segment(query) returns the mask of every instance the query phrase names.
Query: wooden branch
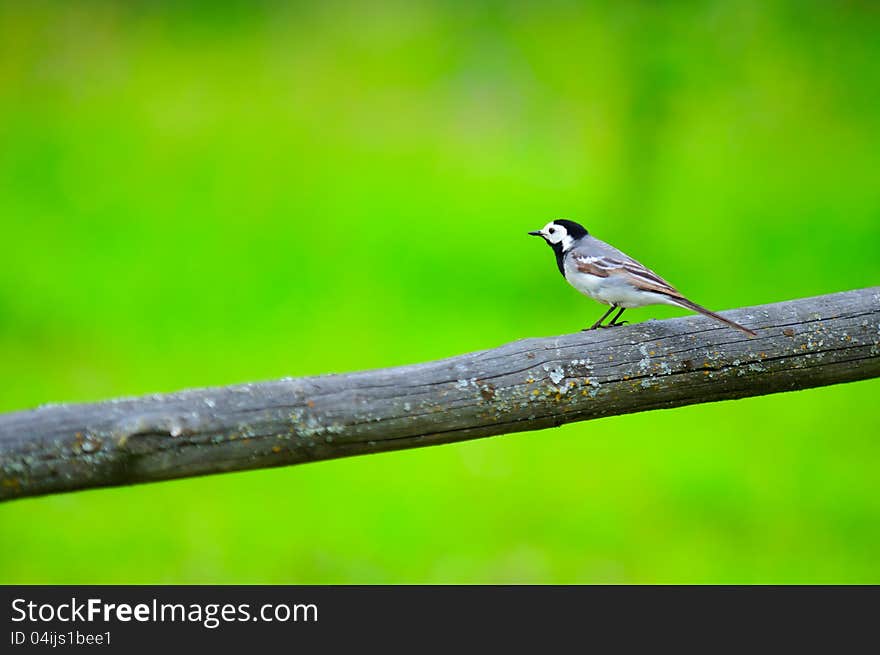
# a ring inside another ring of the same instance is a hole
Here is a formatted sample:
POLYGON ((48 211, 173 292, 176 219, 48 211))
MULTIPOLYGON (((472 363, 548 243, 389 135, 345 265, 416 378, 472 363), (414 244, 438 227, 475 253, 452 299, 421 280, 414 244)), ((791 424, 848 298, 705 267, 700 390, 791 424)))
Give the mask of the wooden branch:
POLYGON ((699 315, 555 337, 525 339, 496 348, 439 361, 381 370, 204 389, 87 404, 50 405, 0 416, 0 499, 5 499, 238 470, 278 466, 353 455, 424 446, 547 427, 605 416, 802 389, 880 376, 880 287, 865 289, 726 312, 727 316, 759 331, 755 339, 699 315))

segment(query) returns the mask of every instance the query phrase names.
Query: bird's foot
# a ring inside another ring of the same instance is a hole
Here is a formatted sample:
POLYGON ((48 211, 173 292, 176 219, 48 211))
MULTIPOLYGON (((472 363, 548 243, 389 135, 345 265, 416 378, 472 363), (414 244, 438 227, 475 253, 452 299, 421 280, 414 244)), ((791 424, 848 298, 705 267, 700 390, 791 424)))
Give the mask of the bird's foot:
POLYGON ((584 332, 591 331, 599 329, 604 329, 611 328, 624 325, 630 322, 628 321, 619 321, 606 324, 601 324, 601 322, 597 322, 588 328, 584 328, 580 331, 584 332))
POLYGON ((595 330, 600 329, 606 329, 621 326, 629 323, 629 321, 620 321, 620 322, 605 324, 595 324, 590 327, 581 329, 582 332, 586 332, 595 330))

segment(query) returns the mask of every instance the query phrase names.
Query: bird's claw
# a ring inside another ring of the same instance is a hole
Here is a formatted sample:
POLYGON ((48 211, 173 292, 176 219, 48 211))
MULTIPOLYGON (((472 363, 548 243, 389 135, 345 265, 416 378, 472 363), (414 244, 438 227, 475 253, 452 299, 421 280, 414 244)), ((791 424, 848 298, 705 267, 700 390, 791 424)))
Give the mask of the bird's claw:
POLYGON ((597 324, 587 328, 584 328, 580 331, 585 332, 596 330, 599 329, 604 329, 616 327, 624 325, 629 323, 629 321, 620 321, 615 323, 603 325, 597 324))
POLYGON ((585 332, 596 330, 599 329, 604 329, 616 327, 624 325, 629 323, 629 321, 618 321, 618 322, 607 324, 595 324, 590 327, 584 328, 580 331, 585 332))

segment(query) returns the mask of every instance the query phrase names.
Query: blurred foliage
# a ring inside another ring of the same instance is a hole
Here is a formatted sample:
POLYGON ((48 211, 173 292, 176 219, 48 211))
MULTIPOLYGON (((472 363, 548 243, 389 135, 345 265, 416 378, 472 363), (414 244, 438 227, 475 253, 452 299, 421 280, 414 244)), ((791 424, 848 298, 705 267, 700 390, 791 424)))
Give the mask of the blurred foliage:
MULTIPOLYGON (((571 332, 595 320, 603 309, 563 284, 547 248, 524 235, 554 217, 568 216, 652 266, 694 299, 716 310, 876 285, 880 268, 880 10, 871 2, 602 2, 142 3, 96 1, 0 3, 0 213, 4 270, 0 283, 0 412, 37 405, 425 361, 529 336, 571 332)), ((0 582, 186 583, 635 582, 880 582, 879 414, 877 380, 804 392, 605 419, 532 434, 289 468, 26 500, 0 506, 0 582)), ((633 310, 630 321, 683 314, 669 307, 633 310)))

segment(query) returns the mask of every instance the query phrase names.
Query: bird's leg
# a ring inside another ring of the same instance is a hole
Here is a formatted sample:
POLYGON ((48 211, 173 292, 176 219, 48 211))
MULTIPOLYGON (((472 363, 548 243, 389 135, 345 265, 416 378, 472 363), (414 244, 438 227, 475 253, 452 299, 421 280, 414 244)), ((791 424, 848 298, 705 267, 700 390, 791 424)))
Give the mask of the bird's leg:
POLYGON ((618 312, 605 327, 610 327, 615 326, 622 325, 627 323, 627 321, 618 322, 620 317, 626 308, 620 307, 618 312))
POLYGON ((618 307, 612 304, 608 311, 597 321, 590 327, 581 331, 586 331, 593 330, 604 327, 600 324, 618 307))

